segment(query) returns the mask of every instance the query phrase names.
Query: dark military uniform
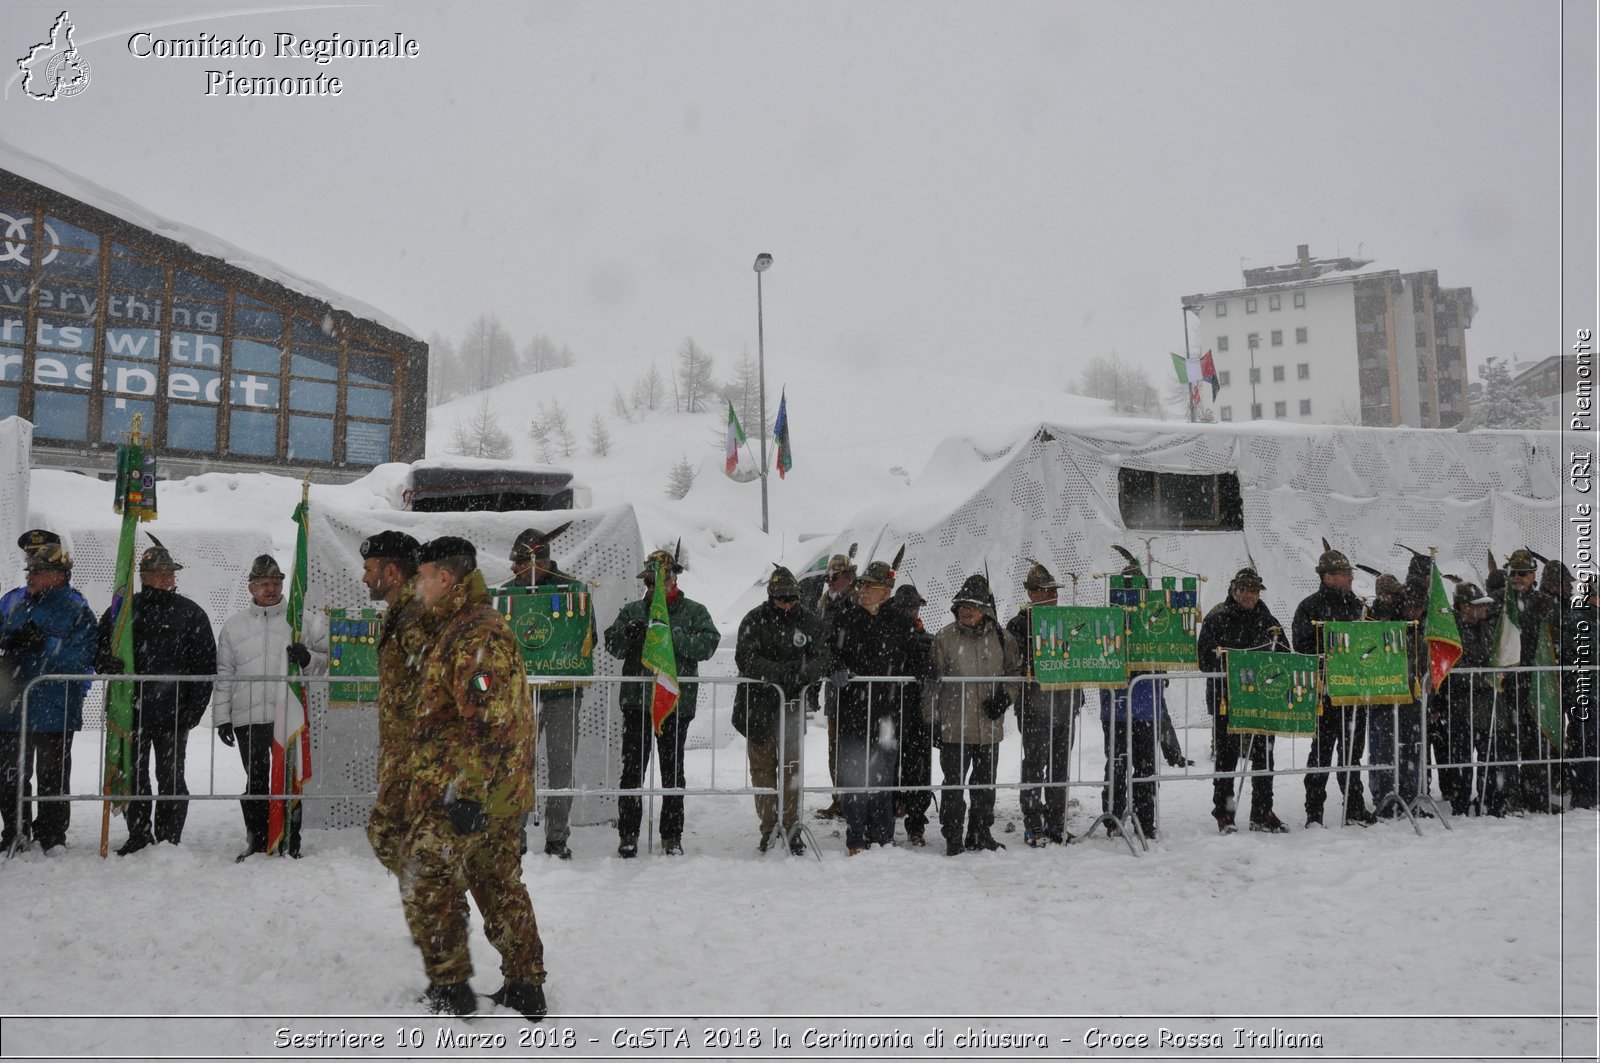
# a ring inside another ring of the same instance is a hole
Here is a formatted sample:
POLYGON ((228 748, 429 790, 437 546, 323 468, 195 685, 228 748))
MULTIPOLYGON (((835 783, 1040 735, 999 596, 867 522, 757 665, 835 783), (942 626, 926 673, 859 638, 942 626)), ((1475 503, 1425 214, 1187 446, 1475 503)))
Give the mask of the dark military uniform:
MULTIPOLYGON (((784 789, 783 826, 786 836, 793 830, 800 801, 799 761, 801 754, 803 711, 798 700, 801 690, 829 673, 829 659, 820 619, 801 603, 783 610, 769 599, 746 614, 738 629, 735 658, 739 676, 757 680, 761 684, 741 684, 736 690, 732 723, 745 736, 752 786, 773 789, 777 784, 780 733, 783 737, 784 789)), ((778 822, 776 798, 757 794, 755 804, 764 846, 778 822)))
MULTIPOLYGON (((623 683, 618 699, 623 725, 620 788, 639 789, 650 760, 652 731, 650 683, 623 683)), ((705 607, 681 594, 667 602, 676 667, 679 678, 698 675, 699 663, 714 654, 721 636, 705 607)), ((660 754, 660 779, 663 789, 684 788, 683 756, 689 725, 696 711, 698 684, 683 683, 675 709, 665 721, 655 742, 660 754)), ((648 592, 641 598, 625 604, 604 634, 606 651, 623 662, 623 675, 633 677, 650 675, 640 662, 653 592, 648 592)), ((668 795, 661 800, 660 836, 668 847, 680 844, 684 820, 684 797, 668 795)), ((624 845, 636 843, 643 812, 641 798, 624 796, 618 799, 618 831, 624 845)))
MULTIPOLYGON (((1222 830, 1233 827, 1237 798, 1231 773, 1237 770, 1242 744, 1247 746, 1249 767, 1256 773, 1252 778, 1249 822, 1255 830, 1277 830, 1273 803, 1274 735, 1241 735, 1230 732, 1223 706, 1226 684, 1225 676, 1206 680, 1207 709, 1213 716, 1214 768, 1219 777, 1213 780, 1213 814, 1222 830)), ((1229 593, 1229 597, 1210 610, 1201 625, 1197 642, 1199 669, 1205 672, 1224 672, 1222 649, 1288 649, 1275 639, 1282 634, 1279 624, 1263 600, 1247 611, 1229 593)))
MULTIPOLYGON (((846 844, 852 849, 892 844, 895 826, 893 786, 897 775, 898 753, 895 722, 910 706, 905 705, 906 683, 854 681, 846 683, 838 693, 834 716, 838 758, 836 784, 842 787, 871 787, 871 792, 841 795, 841 807, 846 820, 846 844)), ((850 676, 881 677, 908 676, 907 657, 917 631, 914 621, 885 601, 874 614, 853 599, 837 608, 824 624, 833 668, 850 676)))
POLYGON ((1457 766, 1439 769, 1440 789, 1455 815, 1466 815, 1473 805, 1494 815, 1503 815, 1505 802, 1502 768, 1481 767, 1475 783, 1472 761, 1475 747, 1480 766, 1496 758, 1499 751, 1490 730, 1494 714, 1496 692, 1490 675, 1464 673, 1462 669, 1492 667, 1492 622, 1473 623, 1464 616, 1463 606, 1479 598, 1478 588, 1469 584, 1456 592, 1457 622, 1463 653, 1430 704, 1430 737, 1436 761, 1457 766))
POLYGON ((1033 642, 1030 630, 1031 607, 1023 606, 1006 626, 1018 648, 1025 682, 1017 711, 1023 748, 1020 799, 1025 824, 1025 840, 1034 845, 1041 838, 1064 843, 1068 792, 1063 784, 1069 779, 1070 755, 1076 717, 1085 697, 1080 689, 1046 691, 1033 681, 1033 642))
MULTIPOLYGON (((1519 761, 1515 789, 1516 799, 1520 807, 1528 811, 1547 813, 1550 809, 1550 790, 1553 774, 1549 765, 1535 762, 1551 757, 1552 750, 1539 725, 1534 679, 1541 673, 1511 672, 1503 676, 1501 705, 1512 733, 1513 751, 1519 761)), ((1528 667, 1536 664, 1539 638, 1553 638, 1552 623, 1559 607, 1551 596, 1536 588, 1518 593, 1508 582, 1506 594, 1518 594, 1520 637, 1519 666, 1528 667)), ((1541 683, 1559 682, 1559 677, 1543 672, 1541 683)), ((1515 568, 1521 550, 1512 555, 1507 568, 1515 568)), ((1558 637, 1552 641, 1552 649, 1559 653, 1559 641, 1558 637)))
MULTIPOLYGON (((1365 747, 1366 711, 1363 706, 1333 707, 1324 696, 1307 762, 1307 767, 1326 769, 1333 761, 1337 748, 1339 768, 1358 768, 1365 747)), ((1292 641, 1295 652, 1316 655, 1322 652, 1315 624, 1319 622, 1360 620, 1365 612, 1362 600, 1351 592, 1324 585, 1299 603, 1292 625, 1292 641)), ((1341 771, 1335 775, 1345 798, 1347 818, 1359 822, 1369 822, 1374 818, 1365 805, 1364 787, 1358 770, 1341 771)), ((1305 777, 1307 822, 1322 822, 1327 790, 1327 771, 1311 771, 1305 777)))
POLYGON ((402 880, 413 937, 421 950, 430 984, 443 985, 465 982, 472 974, 464 894, 470 889, 483 917, 485 933, 499 953, 506 982, 540 985, 545 981, 542 944, 519 860, 518 826, 534 799, 535 722, 516 638, 505 620, 491 605, 481 572, 474 570, 428 610, 426 622, 438 631, 422 667, 413 731, 415 744, 407 809, 414 826, 408 840, 402 880), (476 802, 489 820, 486 829, 465 835, 451 825, 451 803, 476 802))

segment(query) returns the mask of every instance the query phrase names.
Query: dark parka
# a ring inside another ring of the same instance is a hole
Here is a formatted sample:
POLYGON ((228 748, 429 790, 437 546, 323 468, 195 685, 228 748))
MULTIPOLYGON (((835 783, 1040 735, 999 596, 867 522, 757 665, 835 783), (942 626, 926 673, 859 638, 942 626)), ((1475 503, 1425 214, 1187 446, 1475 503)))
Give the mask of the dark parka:
MULTIPOLYGON (((1245 610, 1229 593, 1229 597, 1211 609, 1202 623, 1197 642, 1199 668, 1205 672, 1221 672, 1225 670, 1221 649, 1270 649, 1288 651, 1281 638, 1274 644, 1274 629, 1281 637, 1281 626, 1263 601, 1259 601, 1253 610, 1245 610)), ((1216 714, 1222 701, 1226 683, 1225 677, 1206 680, 1207 711, 1216 714)))
MULTIPOLYGON (((668 610, 676 667, 679 677, 698 675, 699 664, 714 653, 720 641, 720 634, 704 606, 680 594, 675 601, 669 599, 668 610)), ((623 662, 623 675, 631 677, 648 675, 641 662, 645 627, 648 623, 653 590, 648 590, 643 597, 624 605, 604 635, 605 648, 609 654, 623 662), (636 620, 640 622, 636 632, 630 632, 630 623, 636 620)), ((626 711, 638 711, 648 708, 648 684, 626 683, 621 686, 618 701, 619 707, 626 711)), ((685 723, 693 717, 697 706, 698 683, 682 684, 676 709, 685 723)))
MULTIPOLYGON (((145 586, 133 596, 134 673, 142 675, 214 675, 217 669, 216 644, 210 621, 202 607, 176 591, 145 586)), ((147 681, 135 685, 135 727, 151 731, 172 731, 175 723, 185 732, 198 724, 211 698, 211 680, 191 682, 147 681)), ((98 655, 103 658, 112 655, 113 609, 108 609, 99 620, 98 655)))
POLYGON ((736 689, 732 721, 736 730, 753 742, 766 743, 775 735, 780 705, 777 694, 767 682, 782 689, 784 699, 793 701, 803 688, 827 675, 831 669, 821 618, 799 602, 787 610, 779 609, 770 599, 748 612, 738 628, 735 656, 738 675, 760 682, 741 685, 736 689))
POLYGON ((1365 609, 1364 603, 1354 593, 1324 585, 1301 601, 1294 616, 1292 628, 1292 641, 1294 652, 1315 655, 1320 653, 1315 626, 1316 622, 1361 620, 1365 609))
POLYGON ((1487 668, 1493 666, 1493 623, 1488 620, 1478 623, 1468 623, 1458 611, 1456 617, 1463 653, 1436 696, 1444 703, 1440 706, 1451 727, 1468 726, 1478 731, 1489 728, 1494 711, 1496 694, 1492 676, 1488 674, 1468 674, 1458 671, 1463 668, 1487 668))
MULTIPOLYGON (((833 670, 845 669, 853 676, 911 676, 908 662, 917 632, 915 621, 885 601, 875 615, 855 601, 835 607, 825 627, 833 670)), ((883 721, 898 718, 908 684, 851 682, 841 691, 836 712, 838 738, 867 739, 878 735, 883 721)))

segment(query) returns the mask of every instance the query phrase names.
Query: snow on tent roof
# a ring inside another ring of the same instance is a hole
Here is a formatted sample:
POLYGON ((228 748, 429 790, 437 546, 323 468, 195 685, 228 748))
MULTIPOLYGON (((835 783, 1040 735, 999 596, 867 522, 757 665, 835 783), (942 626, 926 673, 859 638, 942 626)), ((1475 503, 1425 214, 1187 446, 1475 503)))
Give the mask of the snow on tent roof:
MULTIPOLYGON (((1181 424, 1120 419, 1113 421, 1031 425, 996 449, 961 436, 942 443, 906 497, 860 512, 836 538, 831 549, 859 540, 862 557, 888 557, 905 544, 900 581, 915 583, 928 602, 926 616, 939 617, 966 575, 987 570, 1002 608, 1020 603, 1027 556, 1043 562, 1063 583, 1062 602, 1104 603, 1106 586, 1096 576, 1122 568, 1113 544, 1156 559, 1148 575, 1204 574, 1203 603, 1220 601, 1232 572, 1253 563, 1267 583, 1266 598, 1281 621, 1317 585, 1313 567, 1324 536, 1355 561, 1389 572, 1404 571, 1409 548, 1438 548, 1440 569, 1483 584, 1489 549, 1499 558, 1524 545, 1551 555, 1560 537, 1561 443, 1558 432, 1454 431, 1275 424, 1229 425, 1181 424), (1205 477, 1230 474, 1238 479, 1238 523, 1211 527, 1130 526, 1124 515, 1121 469, 1205 477)), ((1358 574, 1358 591, 1370 592, 1371 577, 1358 574)))
POLYGON ((411 328, 375 308, 294 273, 281 266, 201 230, 166 219, 112 191, 0 140, 0 168, 165 238, 181 244, 202 255, 218 258, 229 264, 314 299, 373 322, 412 339, 420 339, 411 328))

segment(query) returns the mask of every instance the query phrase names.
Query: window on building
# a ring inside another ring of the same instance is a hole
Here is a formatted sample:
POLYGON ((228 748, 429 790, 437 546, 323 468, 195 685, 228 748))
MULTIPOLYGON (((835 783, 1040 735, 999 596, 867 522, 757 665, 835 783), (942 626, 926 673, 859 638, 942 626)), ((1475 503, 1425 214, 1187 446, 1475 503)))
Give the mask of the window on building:
POLYGON ((1308 331, 1306 327, 1297 327, 1295 330, 1295 342, 1302 345, 1308 341, 1308 331))
POLYGON ((1274 416, 1278 419, 1283 419, 1287 417, 1287 401, 1276 401, 1274 404, 1274 416))
POLYGON ((1285 366, 1279 365, 1274 365, 1272 371, 1272 378, 1274 382, 1283 382, 1286 378, 1285 366))
POLYGON ((1299 363, 1297 366, 1297 378, 1300 380, 1308 380, 1310 375, 1309 370, 1309 363, 1299 363))
POLYGON ((1293 294, 1293 306, 1296 308, 1304 308, 1306 304, 1305 299, 1305 293, 1301 292, 1297 292, 1293 294))
POLYGON ((1248 314, 1253 314, 1257 312, 1257 299, 1253 297, 1249 297, 1245 299, 1245 312, 1248 314))
POLYGON ((1222 422, 1230 422, 1234 419, 1231 405, 1224 405, 1219 408, 1219 417, 1222 422))
POLYGON ((1269 311, 1277 311, 1281 309, 1281 295, 1270 295, 1268 301, 1269 311))
POLYGON ((1226 336, 1219 336, 1216 341, 1216 348, 1217 352, 1221 353, 1229 351, 1229 338, 1226 336))
POLYGON ((1222 370, 1218 372, 1219 385, 1225 387, 1231 383, 1231 370, 1222 370))
POLYGON ((1226 316, 1227 312, 1227 303, 1225 300, 1219 301, 1215 304, 1215 316, 1220 318, 1226 316))
POLYGON ((1252 419, 1261 419, 1262 415, 1262 405, 1259 403, 1253 403, 1251 406, 1251 415, 1252 419))
POLYGON ((1272 329, 1272 345, 1275 347, 1283 347, 1283 329, 1279 328, 1272 329))
POLYGON ((1260 340, 1259 333, 1249 333, 1247 337, 1247 347, 1252 350, 1260 348, 1260 340))
POLYGON ((1249 382, 1252 384, 1259 384, 1261 381, 1261 373, 1259 367, 1252 367, 1249 371, 1249 382))
POLYGON ((1185 529, 1236 530, 1243 528, 1239 481, 1235 474, 1201 475, 1160 472, 1123 468, 1119 470, 1119 506, 1124 524, 1131 529, 1185 529))
POLYGON ((1299 402, 1299 412, 1301 416, 1309 416, 1311 413, 1311 399, 1301 399, 1299 402))

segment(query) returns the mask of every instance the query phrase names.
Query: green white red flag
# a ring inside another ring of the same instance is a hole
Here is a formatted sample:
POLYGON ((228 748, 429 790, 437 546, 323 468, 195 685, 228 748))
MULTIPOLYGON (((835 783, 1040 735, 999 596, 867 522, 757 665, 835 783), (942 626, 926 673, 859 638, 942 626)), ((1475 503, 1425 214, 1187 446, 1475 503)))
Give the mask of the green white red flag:
POLYGON ((725 474, 732 478, 738 465, 738 447, 745 444, 746 437, 731 401, 729 401, 725 446, 725 474))
POLYGON ((657 568, 641 659, 641 664, 656 676, 652 689, 651 714, 655 733, 660 733, 666 719, 675 709, 679 695, 679 684, 666 597, 667 570, 664 564, 657 568))
MULTIPOLYGON (((274 718, 270 773, 270 793, 274 799, 269 802, 267 852, 283 853, 287 836, 287 826, 299 803, 298 798, 312 772, 306 688, 303 683, 290 682, 290 696, 278 702, 274 718)), ((302 641, 307 574, 308 543, 309 485, 307 481, 303 486, 302 500, 294 513, 297 530, 296 550, 286 612, 292 642, 302 641)), ((300 674, 300 667, 289 661, 287 670, 291 676, 300 674)))
POLYGON ((1447 676, 1462 655, 1463 649, 1458 625, 1436 561, 1432 566, 1431 587, 1424 631, 1428 649, 1429 672, 1433 690, 1438 691, 1447 676))

